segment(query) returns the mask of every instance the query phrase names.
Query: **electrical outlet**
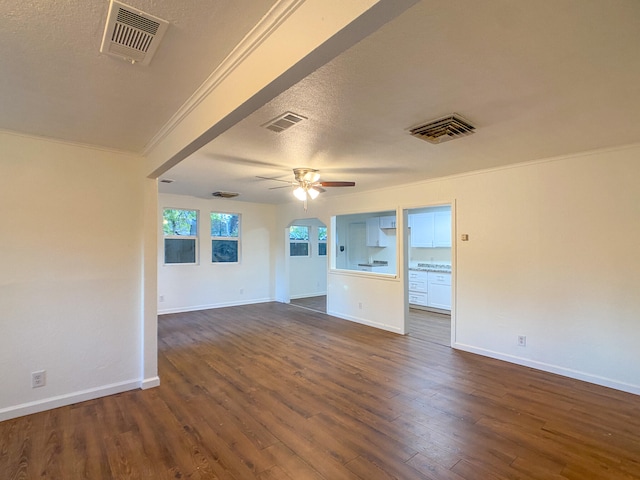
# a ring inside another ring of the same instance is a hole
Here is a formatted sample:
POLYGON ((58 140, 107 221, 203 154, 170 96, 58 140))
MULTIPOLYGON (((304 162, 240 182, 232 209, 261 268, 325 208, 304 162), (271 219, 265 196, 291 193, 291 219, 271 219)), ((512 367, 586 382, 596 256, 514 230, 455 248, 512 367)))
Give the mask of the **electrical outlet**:
POLYGON ((159 298, 159 302, 164 302, 165 300, 164 295, 160 295, 159 298))
POLYGON ((518 346, 526 347, 526 336, 522 335, 519 335, 517 338, 517 342, 518 346))
POLYGON ((32 388, 36 388, 45 386, 46 384, 46 371, 44 370, 39 370, 41 371, 36 371, 32 372, 32 388))
POLYGON ((239 292, 241 295, 244 294, 244 288, 240 288, 239 292))

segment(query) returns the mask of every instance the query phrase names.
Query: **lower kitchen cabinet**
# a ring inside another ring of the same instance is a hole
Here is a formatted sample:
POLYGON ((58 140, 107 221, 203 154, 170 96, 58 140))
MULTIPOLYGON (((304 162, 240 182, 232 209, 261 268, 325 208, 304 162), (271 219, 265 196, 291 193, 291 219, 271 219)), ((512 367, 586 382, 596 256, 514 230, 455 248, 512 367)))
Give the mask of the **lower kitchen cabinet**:
POLYGON ((428 285, 427 289, 429 298, 428 306, 446 310, 451 310, 451 273, 428 272, 428 285))
POLYGON ((409 304, 424 307, 431 307, 443 310, 451 310, 451 273, 419 271, 411 271, 410 269, 409 274, 408 294, 409 304))
POLYGON ((424 306, 428 306, 428 272, 424 271, 409 271, 409 283, 408 287, 409 293, 409 303, 415 305, 424 306))

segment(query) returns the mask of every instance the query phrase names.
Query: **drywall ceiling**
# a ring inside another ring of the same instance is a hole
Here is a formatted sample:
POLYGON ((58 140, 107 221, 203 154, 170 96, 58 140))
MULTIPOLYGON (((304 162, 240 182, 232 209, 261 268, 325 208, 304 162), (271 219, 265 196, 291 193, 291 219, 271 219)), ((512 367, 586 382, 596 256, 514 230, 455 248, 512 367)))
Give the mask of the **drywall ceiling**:
MULTIPOLYGON (((276 203, 292 201, 290 189, 269 190, 279 182, 256 179, 259 175, 292 181, 294 167, 318 167, 324 180, 354 180, 356 188, 328 189, 324 197, 595 149, 640 142, 640 3, 636 0, 547 0, 520 2, 503 0, 440 2, 423 0, 247 117, 164 175, 176 181, 160 185, 160 191, 206 197, 216 190, 240 192, 238 200, 276 203), (408 135, 409 127, 454 112, 461 114, 477 127, 475 135, 435 146, 408 135), (276 134, 260 126, 288 110, 308 118, 290 129, 276 134)), ((151 140, 276 1, 228 0, 131 0, 124 2, 172 23, 149 67, 136 66, 99 53, 108 4, 106 0, 29 1, 2 0, 0 12, 0 129, 141 153, 151 140)))
POLYGON ((323 196, 366 190, 514 163, 633 143, 640 141, 640 2, 634 0, 609 2, 581 0, 523 2, 466 0, 454 2, 422 1, 264 106, 164 175, 176 181, 160 187, 161 191, 209 197, 214 190, 239 191, 239 200, 278 203, 292 201, 291 189, 269 190, 282 183, 254 178, 259 175, 293 181, 292 167, 319 168, 323 180, 354 180, 357 184, 354 189, 330 188, 323 196), (408 135, 409 127, 456 111, 478 127, 474 135, 435 146, 408 135), (284 132, 274 133, 260 126, 288 110, 308 118, 284 132))
POLYGON ((142 152, 145 146, 171 117, 189 98, 233 48, 274 4, 276 0, 168 0, 123 0, 126 4, 170 22, 167 33, 149 66, 134 65, 99 52, 109 4, 108 0, 35 0, 26 2, 21 0, 1 0, 0 5, 0 59, 2 71, 0 78, 0 129, 134 152, 142 152))

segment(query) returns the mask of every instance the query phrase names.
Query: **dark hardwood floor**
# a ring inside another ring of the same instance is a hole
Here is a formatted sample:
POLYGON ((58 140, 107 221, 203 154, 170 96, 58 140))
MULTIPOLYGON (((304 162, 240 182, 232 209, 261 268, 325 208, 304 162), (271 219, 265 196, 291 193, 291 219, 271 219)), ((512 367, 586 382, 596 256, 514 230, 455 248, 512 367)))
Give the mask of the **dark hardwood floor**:
POLYGON ((433 338, 433 329, 426 315, 424 325, 412 320, 409 336, 391 334, 289 305, 269 303, 162 316, 159 320, 159 366, 162 385, 155 389, 129 392, 0 423, 0 479, 259 479, 263 480, 418 479, 469 480, 474 479, 640 479, 640 397, 450 349, 433 338))
POLYGON ((326 295, 322 295, 318 296, 308 297, 289 300, 291 304, 297 306, 324 313, 326 313, 326 295))

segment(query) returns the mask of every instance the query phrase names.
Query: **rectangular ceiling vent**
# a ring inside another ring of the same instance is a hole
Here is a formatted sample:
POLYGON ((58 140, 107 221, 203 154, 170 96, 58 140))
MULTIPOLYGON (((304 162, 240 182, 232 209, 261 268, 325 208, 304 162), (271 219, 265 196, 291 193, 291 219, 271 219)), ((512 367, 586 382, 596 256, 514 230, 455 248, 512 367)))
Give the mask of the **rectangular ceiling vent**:
POLYGON ((100 52, 121 58, 132 63, 139 63, 145 66, 149 64, 160 43, 168 27, 168 22, 124 4, 115 0, 111 0, 100 52))
POLYGON ((301 121, 307 119, 300 115, 296 114, 292 112, 285 112, 285 113, 270 121, 261 126, 265 128, 274 132, 279 133, 297 124, 301 121))
POLYGON ((430 122, 411 128, 410 131, 411 135, 431 143, 437 144, 470 135, 474 133, 475 128, 471 123, 464 119, 459 115, 454 113, 430 122))
POLYGON ((229 192, 217 191, 212 193, 213 198, 214 197, 221 198, 233 198, 239 196, 239 193, 231 192, 229 192))

